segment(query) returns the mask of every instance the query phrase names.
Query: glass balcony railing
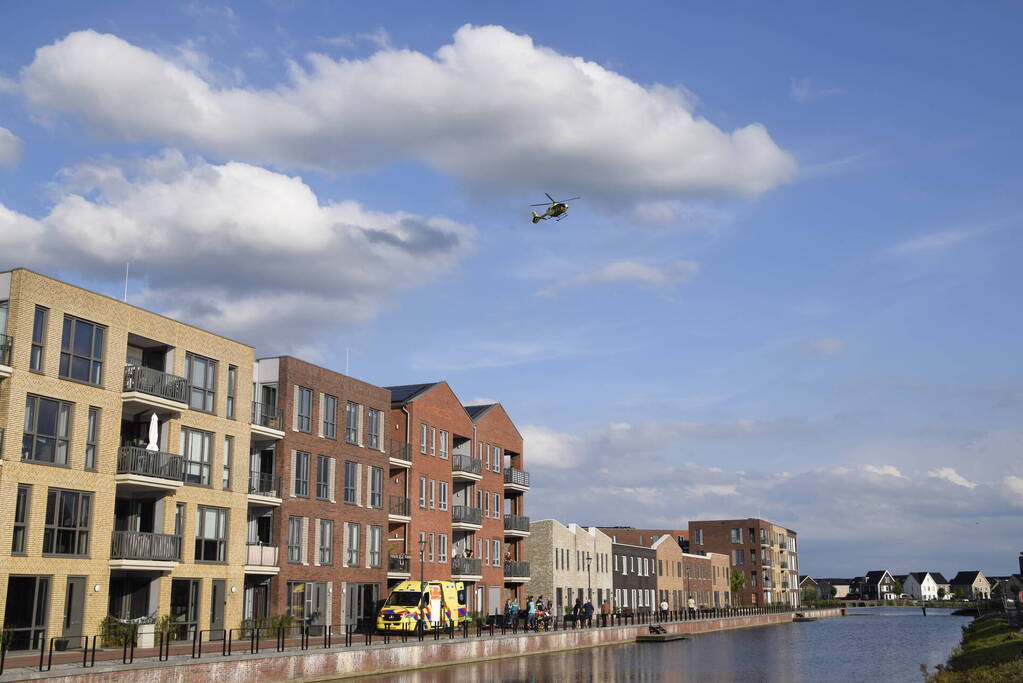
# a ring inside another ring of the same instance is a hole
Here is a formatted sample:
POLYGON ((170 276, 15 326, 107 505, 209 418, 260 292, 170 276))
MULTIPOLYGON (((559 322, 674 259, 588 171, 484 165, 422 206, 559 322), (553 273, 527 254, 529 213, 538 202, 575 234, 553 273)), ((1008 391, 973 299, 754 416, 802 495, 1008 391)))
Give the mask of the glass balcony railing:
POLYGON ((263 427, 283 431, 283 410, 274 406, 257 402, 252 402, 252 408, 251 423, 263 427))

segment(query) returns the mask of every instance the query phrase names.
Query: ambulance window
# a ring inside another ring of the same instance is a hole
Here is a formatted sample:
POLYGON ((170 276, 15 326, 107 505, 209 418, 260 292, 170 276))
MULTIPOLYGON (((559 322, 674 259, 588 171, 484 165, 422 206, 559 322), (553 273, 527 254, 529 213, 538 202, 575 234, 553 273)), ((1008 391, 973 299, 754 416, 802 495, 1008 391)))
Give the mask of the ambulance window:
POLYGON ((466 592, 464 588, 457 591, 457 595, 458 603, 461 605, 465 605, 466 601, 466 592))

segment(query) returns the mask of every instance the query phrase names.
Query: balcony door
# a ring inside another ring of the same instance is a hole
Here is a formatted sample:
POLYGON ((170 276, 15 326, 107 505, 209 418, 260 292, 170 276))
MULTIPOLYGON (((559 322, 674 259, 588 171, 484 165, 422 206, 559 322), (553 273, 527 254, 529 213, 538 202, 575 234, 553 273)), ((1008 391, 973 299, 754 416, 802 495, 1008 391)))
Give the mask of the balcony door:
POLYGON ((148 499, 133 499, 117 498, 115 502, 115 514, 114 527, 116 531, 125 531, 151 533, 155 532, 155 501, 148 499))
POLYGON ((50 576, 10 576, 8 582, 4 620, 4 632, 9 641, 9 650, 39 649, 45 642, 45 638, 50 599, 49 600, 50 576))
POLYGON ((112 573, 110 581, 109 606, 109 614, 120 619, 133 619, 148 616, 150 589, 153 579, 147 575, 140 576, 135 572, 122 574, 112 573))

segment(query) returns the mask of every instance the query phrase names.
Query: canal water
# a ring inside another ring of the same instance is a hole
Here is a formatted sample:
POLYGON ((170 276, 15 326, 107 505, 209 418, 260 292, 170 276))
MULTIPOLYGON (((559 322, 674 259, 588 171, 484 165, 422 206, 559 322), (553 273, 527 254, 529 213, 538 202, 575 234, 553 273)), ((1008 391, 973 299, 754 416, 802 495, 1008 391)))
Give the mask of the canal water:
POLYGON ((919 609, 870 608, 850 610, 848 617, 696 635, 685 641, 620 645, 438 668, 362 679, 382 683, 400 683, 502 681, 555 682, 584 681, 650 681, 774 683, 835 683, 919 683, 922 679, 919 665, 924 664, 930 672, 946 659, 961 639, 961 627, 970 621, 969 617, 952 616, 947 609, 929 609, 925 618, 919 609))

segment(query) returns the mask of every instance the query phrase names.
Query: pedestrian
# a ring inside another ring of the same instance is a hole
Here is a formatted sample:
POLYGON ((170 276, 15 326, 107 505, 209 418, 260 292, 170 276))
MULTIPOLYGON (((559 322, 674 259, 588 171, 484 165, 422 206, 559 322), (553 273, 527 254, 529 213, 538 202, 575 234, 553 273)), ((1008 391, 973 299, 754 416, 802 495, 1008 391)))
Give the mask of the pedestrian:
POLYGON ((535 627, 536 615, 536 602, 534 601, 532 596, 529 596, 526 612, 527 612, 527 628, 531 629, 535 627))
POLYGON ((583 606, 583 618, 585 622, 588 627, 592 627, 592 616, 594 611, 594 607, 592 603, 588 597, 583 606))
POLYGON ((696 604, 694 598, 690 596, 687 602, 688 609, 691 617, 694 617, 696 613, 696 604))
POLYGON ((513 606, 513 600, 510 598, 506 600, 504 608, 504 623, 506 627, 510 627, 515 614, 513 606))
POLYGON ((602 625, 606 627, 612 610, 610 602, 608 599, 605 599, 601 605, 601 615, 602 625))
POLYGON ((667 620, 668 616, 669 604, 666 599, 667 598, 663 598, 660 604, 661 618, 663 620, 667 620))
POLYGON ((576 623, 578 623, 582 615, 583 611, 583 603, 581 597, 577 597, 577 598, 572 610, 573 620, 576 623))

